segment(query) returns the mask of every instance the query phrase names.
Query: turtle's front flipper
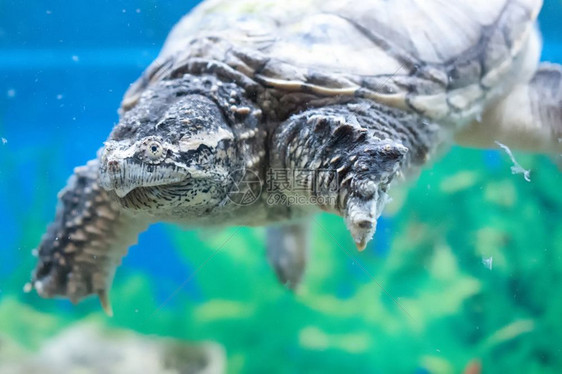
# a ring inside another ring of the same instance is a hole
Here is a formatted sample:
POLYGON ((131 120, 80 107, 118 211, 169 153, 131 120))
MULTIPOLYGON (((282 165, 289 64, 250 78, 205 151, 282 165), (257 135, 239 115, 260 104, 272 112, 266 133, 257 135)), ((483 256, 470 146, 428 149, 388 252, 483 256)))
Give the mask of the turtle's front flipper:
POLYGON ((311 206, 342 215, 360 251, 364 248, 375 232, 376 222, 387 200, 387 190, 396 175, 407 170, 412 165, 420 165, 426 161, 430 152, 439 142, 438 127, 419 116, 395 109, 389 108, 367 100, 358 100, 350 103, 314 108, 292 116, 280 126, 273 135, 271 146, 271 180, 267 182, 273 188, 269 193, 268 202, 291 205, 290 209, 309 211, 311 206), (282 175, 283 180, 275 180, 277 175, 282 175), (284 194, 279 198, 273 198, 276 194, 284 194))
POLYGON ((486 110, 481 119, 472 123, 457 134, 456 139, 459 144, 470 147, 489 148, 496 148, 495 140, 515 149, 544 153, 562 153, 562 66, 557 64, 542 63, 529 83, 516 85, 510 93, 501 101, 486 110))
POLYGON ((308 258, 309 244, 309 224, 302 222, 297 223, 267 227, 267 256, 270 263, 274 269, 280 282, 292 290, 296 289, 302 279, 308 258))
POLYGON ((111 315, 111 308, 108 298, 108 292, 111 285, 116 267, 120 264, 121 258, 126 254, 128 247, 136 242, 138 233, 146 228, 149 223, 121 214, 118 204, 111 199, 108 192, 98 186, 98 161, 94 160, 81 167, 76 168, 67 185, 59 194, 59 204, 54 222, 50 225, 37 250, 39 261, 33 273, 31 285, 42 297, 53 297, 57 296, 68 297, 74 304, 87 295, 97 294, 105 311, 111 315))

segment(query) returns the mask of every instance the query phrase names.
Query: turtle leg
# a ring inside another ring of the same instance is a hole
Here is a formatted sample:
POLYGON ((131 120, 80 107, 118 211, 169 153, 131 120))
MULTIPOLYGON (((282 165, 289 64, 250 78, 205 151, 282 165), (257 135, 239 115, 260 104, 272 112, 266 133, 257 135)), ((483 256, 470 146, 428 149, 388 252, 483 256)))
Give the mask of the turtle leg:
POLYGON ((505 98, 485 111, 481 119, 476 121, 462 129, 456 136, 456 141, 461 145, 480 148, 496 148, 495 140, 515 149, 544 153, 562 153, 562 66, 557 64, 542 63, 530 82, 516 85, 505 98))
POLYGON ((98 160, 92 160, 86 165, 75 169, 66 186, 59 194, 59 204, 54 222, 50 224, 37 250, 38 264, 33 273, 30 285, 43 297, 63 296, 75 303, 87 295, 97 294, 105 311, 111 315, 111 308, 108 297, 108 291, 111 285, 116 268, 127 251, 128 247, 136 242, 138 233, 148 227, 148 223, 122 214, 116 201, 112 200, 108 192, 99 187, 98 180, 98 160))
POLYGON ((280 282, 292 290, 296 289, 300 282, 304 273, 308 258, 309 244, 309 224, 305 222, 296 223, 276 226, 271 226, 267 228, 267 256, 270 263, 274 269, 280 282))
POLYGON ((387 200, 388 187, 395 177, 413 166, 423 164, 440 138, 438 126, 417 115, 386 107, 367 100, 358 100, 352 102, 309 109, 290 117, 276 129, 271 139, 270 152, 270 165, 272 170, 268 175, 268 203, 276 203, 280 199, 271 199, 272 195, 282 193, 293 210, 310 210, 310 206, 341 215, 360 250, 364 248, 376 230, 376 222, 387 200), (284 174, 283 178, 278 178, 279 174, 284 174))

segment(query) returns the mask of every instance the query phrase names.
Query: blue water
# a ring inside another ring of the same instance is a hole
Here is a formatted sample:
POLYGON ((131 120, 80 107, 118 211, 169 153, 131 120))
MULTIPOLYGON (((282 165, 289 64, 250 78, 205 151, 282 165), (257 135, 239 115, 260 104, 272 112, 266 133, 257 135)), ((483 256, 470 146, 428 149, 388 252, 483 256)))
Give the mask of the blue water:
MULTIPOLYGON (((154 58, 172 25, 198 1, 152 1, 25 1, 5 0, 0 3, 0 137, 8 141, 0 147, 0 299, 3 285, 23 284, 22 270, 31 271, 33 264, 30 254, 41 238, 37 235, 53 217, 57 193, 65 184, 74 167, 92 159, 118 119, 117 109, 124 92, 154 58)), ((194 268, 177 251, 165 225, 157 225, 141 235, 139 245, 131 249, 118 275, 140 273, 156 278, 155 299, 164 301, 174 286, 180 284, 194 268), (159 256, 153 255, 156 248, 159 256)), ((562 63, 562 0, 546 0, 539 20, 545 43, 542 59, 562 63)), ((376 238, 368 248, 377 258, 386 258, 390 249, 389 235, 393 230, 393 220, 382 218, 376 238)), ((501 167, 501 155, 494 151, 482 152, 487 168, 494 169, 501 167)), ((200 300, 203 293, 196 282, 191 282, 182 290, 189 299, 200 300)), ((341 283, 336 290, 338 298, 346 298, 351 292, 350 283, 341 283)), ((343 265, 360 271, 351 262, 343 265)))
MULTIPOLYGON (((3 241, 0 253, 0 281, 9 277, 41 238, 35 237, 25 238, 25 226, 21 225, 21 216, 27 225, 43 226, 52 219, 56 202, 56 193, 62 187, 75 166, 82 164, 93 157, 117 120, 117 109, 123 94, 129 85, 155 57, 171 26, 197 2, 193 1, 142 2, 134 1, 54 2, 33 2, 5 1, 0 4, 0 136, 8 141, 0 149, 0 231, 3 241)), ((156 227, 142 236, 142 246, 161 249, 160 261, 149 261, 143 250, 133 250, 125 261, 130 267, 176 281, 182 279, 190 268, 178 259, 161 227, 156 227)))
MULTIPOLYGON (((3 1, 0 5, 0 136, 9 142, 0 148, 0 228, 5 250, 0 251, 0 279, 7 276, 20 260, 22 253, 26 253, 37 244, 38 238, 21 239, 26 235, 23 228, 14 217, 23 215, 29 224, 44 225, 52 218, 58 190, 62 187, 75 166, 83 164, 93 157, 118 119, 117 108, 126 89, 155 57, 171 26, 198 1, 107 1, 79 2, 3 1), (15 252, 16 247, 23 242, 28 246, 15 252), (48 199, 37 202, 38 194, 48 199)), ((545 43, 542 59, 562 62, 562 35, 559 24, 562 13, 562 1, 547 0, 540 16, 541 29, 545 43)), ((134 250, 126 261, 147 271, 172 277, 181 275, 180 271, 172 271, 136 257, 141 251, 134 250)), ((378 255, 384 255, 389 247, 384 233, 383 229, 372 246, 378 255)), ((160 237, 159 228, 142 235, 141 246, 148 246, 160 237)), ((499 157, 496 152, 491 152, 485 157, 491 167, 499 157)), ((167 243, 160 243, 168 257, 173 258, 174 252, 167 243)), ((390 226, 390 222, 382 222, 380 227, 390 226)))
MULTIPOLYGON (((52 219, 56 196, 75 166, 83 164, 93 157, 117 120, 117 108, 126 89, 155 57, 171 26, 198 1, 159 1, 34 2, 4 1, 0 6, 0 134, 8 142, 0 148, 0 230, 5 250, 0 251, 0 279, 7 277, 37 243, 39 238, 25 238, 24 229, 14 217, 23 216, 30 225, 44 225, 52 219), (47 198, 38 202, 38 195, 47 198)), ((159 227, 150 230, 141 237, 140 246, 148 248, 157 244, 164 255, 162 262, 149 261, 142 250, 132 250, 124 262, 130 266, 157 276, 167 277, 176 282, 182 280, 186 270, 168 241, 161 239, 166 228, 159 227), (171 269, 163 264, 178 264, 171 269)), ((542 59, 562 62, 562 34, 559 30, 559 23, 562 16, 562 1, 547 0, 540 16, 541 29, 545 43, 542 59)), ((387 233, 392 222, 382 220, 377 236, 370 248, 383 257, 389 249, 387 233)), ((485 157, 490 167, 497 167, 500 156, 491 150, 485 157)))
MULTIPOLYGON (((0 148, 0 227, 4 250, 0 251, 0 279, 7 276, 38 241, 37 237, 22 239, 25 235, 24 229, 14 217, 23 216, 30 225, 44 225, 52 218, 58 190, 62 187, 75 166, 83 164, 93 157, 118 118, 116 112, 123 94, 129 85, 155 57, 171 26, 197 2, 176 0, 163 2, 147 1, 41 2, 4 1, 0 6, 0 134, 8 143, 0 148), (38 195, 47 199, 38 201, 38 195), (25 247, 17 248, 23 242, 25 247)), ((165 263, 178 265, 178 269, 170 269, 159 262, 146 261, 140 250, 132 250, 125 263, 147 272, 180 280, 184 273, 170 243, 160 239, 165 228, 157 227, 144 234, 141 239, 141 247, 149 247, 157 243, 165 255, 165 263)), ((559 24, 562 13, 562 1, 547 0, 540 16, 541 29, 545 43, 542 59, 562 62, 562 35, 559 24)), ((389 247, 385 233, 391 225, 390 221, 378 224, 382 228, 371 246, 379 256, 384 256, 389 247)), ((490 151, 485 156, 490 167, 498 166, 499 153, 490 151)))

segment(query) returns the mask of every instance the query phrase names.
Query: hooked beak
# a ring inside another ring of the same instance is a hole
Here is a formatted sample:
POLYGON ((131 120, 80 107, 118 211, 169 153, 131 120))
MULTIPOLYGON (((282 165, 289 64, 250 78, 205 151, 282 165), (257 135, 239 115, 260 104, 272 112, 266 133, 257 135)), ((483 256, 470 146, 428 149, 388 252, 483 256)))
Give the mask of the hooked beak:
POLYGON ((137 187, 151 187, 176 183, 180 182, 190 177, 190 173, 185 168, 172 164, 147 164, 135 158, 134 153, 128 150, 117 150, 107 147, 102 156, 102 163, 100 169, 99 180, 101 187, 108 191, 114 191, 121 199, 137 187))
POLYGON ((127 181, 125 167, 123 161, 119 160, 111 159, 107 161, 107 168, 100 176, 100 184, 105 190, 109 191, 113 190, 121 198, 127 195, 132 189, 139 187, 138 183, 131 183, 131 180, 127 181))

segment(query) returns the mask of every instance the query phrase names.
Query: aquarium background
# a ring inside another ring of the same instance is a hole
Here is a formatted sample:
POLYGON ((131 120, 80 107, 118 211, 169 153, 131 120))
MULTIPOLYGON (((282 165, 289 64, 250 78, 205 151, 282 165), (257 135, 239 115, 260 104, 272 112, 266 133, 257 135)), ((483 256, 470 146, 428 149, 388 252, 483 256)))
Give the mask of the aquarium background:
MULTIPOLYGON (((31 254, 54 215, 57 194, 74 168, 92 158, 118 119, 117 108, 124 92, 154 58, 170 28, 197 1, 26 1, 4 0, 0 3, 0 138, 0 210, 0 336, 31 352, 38 349, 63 329, 85 319, 113 329, 129 329, 145 335, 172 337, 191 342, 214 341, 226 348, 228 373, 390 373, 451 373, 477 369, 480 361, 484 372, 562 373, 562 174, 549 157, 515 153, 520 165, 531 170, 531 183, 510 172, 511 161, 503 152, 468 150, 455 147, 424 170, 418 180, 392 191, 393 200, 380 222, 376 237, 364 252, 358 254, 340 217, 321 215, 313 222, 313 247, 309 269, 299 292, 291 293, 278 284, 264 256, 264 230, 246 228, 217 231, 188 231, 159 223, 141 235, 117 273, 111 295, 115 316, 107 318, 93 297, 75 306, 64 300, 47 300, 22 292, 36 261, 31 254)), ((539 19, 544 38, 543 59, 562 63, 562 1, 547 0, 539 19)))

